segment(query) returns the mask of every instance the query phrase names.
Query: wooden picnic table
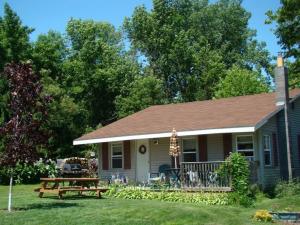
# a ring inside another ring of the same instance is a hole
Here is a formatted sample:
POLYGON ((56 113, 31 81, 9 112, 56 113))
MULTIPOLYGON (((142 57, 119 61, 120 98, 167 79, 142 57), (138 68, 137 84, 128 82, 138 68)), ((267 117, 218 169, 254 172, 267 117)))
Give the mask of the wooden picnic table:
POLYGON ((39 193, 39 197, 43 197, 44 192, 45 193, 50 193, 57 194, 60 199, 62 199, 63 195, 67 192, 78 192, 79 195, 82 195, 82 192, 92 191, 96 192, 98 198, 101 198, 101 192, 105 192, 109 189, 105 188, 100 188, 98 187, 99 179, 97 178, 41 178, 41 184, 40 188, 34 190, 39 193), (67 184, 68 182, 68 185, 64 185, 67 184))

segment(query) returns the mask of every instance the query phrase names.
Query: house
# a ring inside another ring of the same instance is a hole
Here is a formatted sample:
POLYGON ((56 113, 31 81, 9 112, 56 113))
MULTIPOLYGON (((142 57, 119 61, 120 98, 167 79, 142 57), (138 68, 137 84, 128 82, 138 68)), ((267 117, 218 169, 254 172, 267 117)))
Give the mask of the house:
POLYGON ((169 142, 172 130, 175 128, 179 137, 182 153, 179 158, 181 164, 187 162, 209 162, 222 161, 232 152, 237 151, 244 155, 249 161, 254 162, 255 168, 254 173, 256 177, 256 182, 265 187, 272 185, 281 178, 287 178, 287 162, 284 114, 284 101, 288 99, 291 153, 293 176, 300 176, 300 89, 295 89, 288 92, 286 86, 285 71, 283 67, 277 67, 276 78, 277 90, 273 93, 268 93, 212 100, 184 103, 152 106, 94 131, 74 140, 74 145, 89 144, 99 144, 99 173, 102 178, 118 173, 122 174, 132 180, 141 182, 146 181, 149 172, 157 172, 160 165, 167 164, 172 165, 172 160, 169 154, 169 142))

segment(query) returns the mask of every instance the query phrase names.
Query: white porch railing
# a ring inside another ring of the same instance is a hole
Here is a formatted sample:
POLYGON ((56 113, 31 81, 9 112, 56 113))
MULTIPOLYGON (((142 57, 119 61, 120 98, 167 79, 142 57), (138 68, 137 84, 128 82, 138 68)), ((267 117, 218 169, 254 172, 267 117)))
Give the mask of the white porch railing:
POLYGON ((225 161, 211 161, 209 162, 181 162, 180 164, 181 184, 181 188, 191 189, 214 190, 231 190, 231 179, 229 175, 225 175, 221 176, 217 171, 224 162, 225 161))

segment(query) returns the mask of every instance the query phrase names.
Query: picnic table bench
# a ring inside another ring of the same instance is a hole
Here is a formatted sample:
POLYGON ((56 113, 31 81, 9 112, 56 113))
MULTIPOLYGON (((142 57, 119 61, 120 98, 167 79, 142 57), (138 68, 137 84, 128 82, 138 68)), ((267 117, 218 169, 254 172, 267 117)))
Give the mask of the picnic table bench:
POLYGON ((41 187, 34 190, 34 191, 39 192, 39 197, 42 198, 44 193, 50 193, 57 194, 60 199, 62 199, 64 194, 67 192, 76 192, 80 195, 82 195, 82 192, 96 192, 97 197, 101 199, 101 192, 105 192, 109 189, 107 188, 100 188, 98 187, 99 179, 97 178, 41 178, 41 187), (69 184, 65 186, 65 183, 69 184))

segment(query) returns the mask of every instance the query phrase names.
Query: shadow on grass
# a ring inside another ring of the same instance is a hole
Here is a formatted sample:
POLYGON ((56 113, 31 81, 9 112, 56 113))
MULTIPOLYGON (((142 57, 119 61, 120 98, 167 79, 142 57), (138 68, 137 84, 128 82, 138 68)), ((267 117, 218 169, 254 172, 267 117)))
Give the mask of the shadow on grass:
POLYGON ((73 203, 57 202, 53 202, 51 203, 37 203, 26 205, 26 207, 17 207, 13 208, 13 210, 18 211, 25 211, 35 209, 46 210, 58 208, 64 208, 77 207, 81 207, 77 204, 79 203, 73 203))
POLYGON ((46 196, 44 195, 42 199, 50 199, 63 201, 64 200, 92 200, 90 199, 97 200, 101 200, 105 199, 105 197, 99 198, 95 197, 97 196, 87 195, 65 195, 64 194, 63 199, 59 199, 58 196, 52 195, 47 196, 46 194, 46 196))

